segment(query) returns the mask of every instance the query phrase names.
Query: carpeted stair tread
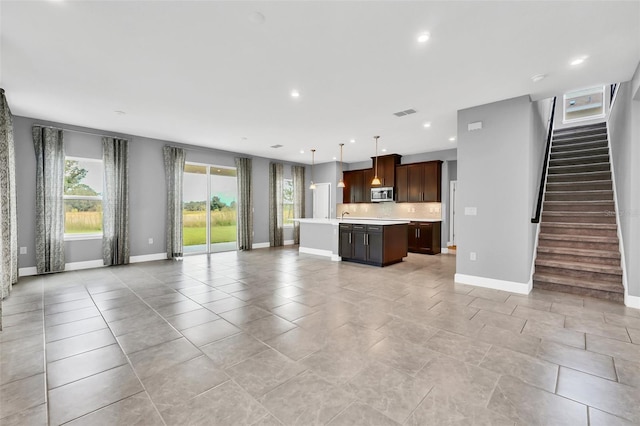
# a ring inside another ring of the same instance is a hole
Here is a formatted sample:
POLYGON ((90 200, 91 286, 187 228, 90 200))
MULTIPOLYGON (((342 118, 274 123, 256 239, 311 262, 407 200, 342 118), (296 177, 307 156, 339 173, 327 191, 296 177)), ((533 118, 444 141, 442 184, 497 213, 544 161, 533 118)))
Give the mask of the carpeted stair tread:
POLYGON ((589 264, 578 262, 574 262, 546 259, 537 259, 535 263, 536 267, 541 266, 577 271, 593 272, 598 273, 622 276, 622 269, 618 266, 594 264, 589 264))
POLYGON ((582 249, 561 247, 538 247, 538 252, 540 253, 557 254, 572 255, 576 256, 593 257, 620 259, 620 253, 616 251, 611 251, 582 249))
POLYGON ((540 224, 544 227, 559 228, 571 228, 600 229, 617 230, 617 224, 600 224, 578 223, 564 223, 554 222, 552 223, 544 223, 540 224))
MULTIPOLYGON (((571 238, 577 242, 607 243, 618 244, 618 240, 617 236, 615 237, 598 236, 588 235, 575 235, 571 238)), ((548 234, 541 231, 539 237, 542 239, 563 241, 567 240, 567 234, 548 234)))
POLYGON ((589 157, 603 155, 608 155, 608 147, 595 147, 593 148, 588 148, 562 151, 558 152, 551 152, 551 160, 559 159, 589 157))
POLYGON ((560 275, 535 273, 533 277, 534 282, 542 282, 577 287, 587 289, 593 289, 603 291, 607 291, 615 293, 624 293, 624 289, 622 283, 616 283, 599 281, 580 279, 581 278, 568 277, 560 275))
POLYGON ((549 282, 542 281, 534 279, 534 288, 542 290, 572 294, 608 300, 616 303, 623 304, 624 302, 624 292, 617 289, 613 291, 600 290, 570 285, 565 285, 549 282))

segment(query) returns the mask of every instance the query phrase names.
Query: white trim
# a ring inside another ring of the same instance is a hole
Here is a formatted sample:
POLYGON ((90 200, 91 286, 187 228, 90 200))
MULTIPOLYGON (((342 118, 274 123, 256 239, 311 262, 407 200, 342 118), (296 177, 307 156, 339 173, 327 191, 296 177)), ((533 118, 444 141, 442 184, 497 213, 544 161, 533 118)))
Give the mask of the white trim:
POLYGON ((480 287, 506 291, 521 294, 529 294, 532 289, 532 282, 522 283, 475 276, 460 274, 456 273, 453 280, 457 283, 466 284, 480 287))
POLYGON ((33 276, 37 275, 37 268, 35 267, 26 267, 22 268, 19 268, 18 272, 18 276, 20 277, 29 276, 33 276))
POLYGON ((270 244, 269 242, 265 242, 263 243, 253 243, 252 245, 252 249, 270 248, 270 244))
POLYGON ((94 240, 102 240, 103 238, 103 233, 84 233, 80 234, 64 234, 64 241, 73 241, 94 240))
POLYGON ((294 240, 284 240, 283 245, 294 245, 294 240))
MULTIPOLYGON (((613 158, 612 141, 611 139, 609 122, 607 120, 605 123, 607 134, 608 151, 613 193, 614 206, 616 218, 616 231, 619 242, 619 249, 621 257, 622 280, 623 288, 625 292, 625 296, 628 292, 628 281, 625 252, 622 232, 621 231, 621 224, 619 207, 618 202, 618 196, 613 158)), ((617 96, 618 91, 617 89, 615 95, 617 96)), ((625 298, 625 304, 626 302, 626 296, 625 298)), ((610 109, 609 113, 611 113, 610 109)), ((609 119, 608 115, 607 119, 609 119)))
POLYGON ((441 248, 441 254, 448 254, 449 252, 448 246, 447 248, 441 248))
POLYGON ((340 256, 338 255, 332 254, 331 256, 331 260, 334 261, 340 261, 342 260, 340 256))
POLYGON ((154 253, 156 254, 151 254, 134 256, 130 256, 130 258, 129 262, 132 263, 137 263, 153 261, 162 260, 166 260, 167 258, 167 254, 165 253, 154 253))
POLYGON ((624 301, 625 305, 632 308, 640 309, 640 297, 636 296, 633 296, 629 295, 625 290, 625 294, 624 301))
POLYGON ((299 253, 303 253, 321 256, 326 257, 333 257, 333 252, 330 250, 324 250, 305 247, 299 247, 299 253))
POLYGON ((70 271, 95 268, 104 267, 104 261, 101 259, 97 260, 93 260, 80 262, 66 263, 65 266, 65 271, 70 271))

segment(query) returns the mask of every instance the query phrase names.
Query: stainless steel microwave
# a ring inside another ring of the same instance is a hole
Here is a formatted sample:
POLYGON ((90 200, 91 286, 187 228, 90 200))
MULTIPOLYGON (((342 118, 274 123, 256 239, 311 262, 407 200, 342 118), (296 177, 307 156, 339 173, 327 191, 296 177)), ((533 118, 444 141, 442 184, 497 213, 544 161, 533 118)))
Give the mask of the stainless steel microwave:
POLYGON ((379 187, 375 188, 371 188, 371 203, 380 202, 389 202, 394 201, 394 191, 393 187, 379 187))

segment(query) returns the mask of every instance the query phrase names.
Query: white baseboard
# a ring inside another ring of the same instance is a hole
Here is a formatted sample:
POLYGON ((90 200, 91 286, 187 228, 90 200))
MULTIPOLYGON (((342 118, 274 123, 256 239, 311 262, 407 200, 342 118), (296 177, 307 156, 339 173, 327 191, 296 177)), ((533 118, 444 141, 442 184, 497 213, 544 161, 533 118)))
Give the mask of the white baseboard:
POLYGON ((37 268, 35 267, 25 267, 23 268, 19 268, 18 272, 18 276, 20 277, 37 275, 37 268))
POLYGON ((441 248, 441 254, 447 254, 449 253, 449 249, 447 248, 441 248))
POLYGON ((283 245, 294 245, 294 240, 284 240, 283 245))
POLYGON ((532 283, 522 283, 475 276, 461 274, 455 273, 454 281, 458 283, 499 290, 522 294, 530 294, 532 287, 532 283))
POLYGON ((636 296, 632 296, 627 294, 625 294, 624 302, 626 306, 633 308, 640 309, 640 297, 636 296))
POLYGON ((334 261, 340 261, 342 260, 340 256, 338 255, 336 255, 332 254, 331 256, 331 260, 334 261))
POLYGON ((167 258, 167 254, 165 253, 156 253, 154 254, 142 255, 134 256, 130 256, 129 264, 130 263, 138 263, 152 261, 162 260, 166 260, 167 258))
POLYGON ((103 259, 94 260, 79 262, 65 263, 65 271, 70 271, 86 269, 96 268, 105 266, 103 259))
POLYGON ((324 250, 311 248, 303 247, 299 247, 299 252, 302 253, 310 254, 315 255, 326 257, 333 257, 333 252, 330 250, 324 250))
POLYGON ((252 249, 270 248, 270 243, 268 242, 264 242, 266 243, 253 243, 252 245, 252 249))

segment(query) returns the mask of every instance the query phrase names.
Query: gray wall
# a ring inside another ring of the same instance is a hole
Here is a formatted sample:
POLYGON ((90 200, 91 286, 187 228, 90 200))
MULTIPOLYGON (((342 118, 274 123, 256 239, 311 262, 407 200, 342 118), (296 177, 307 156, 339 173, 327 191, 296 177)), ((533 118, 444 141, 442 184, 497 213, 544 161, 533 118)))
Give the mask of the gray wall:
POLYGON ((640 93, 639 84, 633 84, 640 81, 640 65, 632 81, 621 84, 609 120, 610 143, 620 221, 620 228, 627 274, 628 293, 633 296, 640 297, 640 264, 637 260, 640 256, 640 191, 640 170, 638 166, 640 162, 640 93), (636 92, 632 92, 635 86, 636 92))
MULTIPOLYGON (((166 144, 181 146, 187 149, 187 161, 235 167, 234 157, 245 155, 135 136, 125 135, 23 117, 14 117, 14 134, 16 149, 16 179, 18 223, 18 247, 27 247, 27 254, 19 255, 19 268, 35 266, 34 242, 35 238, 35 156, 31 133, 32 125, 37 123, 66 129, 119 136, 130 140, 130 240, 132 256, 161 253, 165 252, 165 222, 166 192, 162 148, 166 144), (149 238, 153 238, 154 244, 148 244, 149 238)), ((268 166, 270 161, 279 161, 253 156, 254 243, 268 243, 268 166)), ((94 158, 102 158, 101 137, 95 135, 72 132, 64 132, 66 155, 94 158)), ((66 263, 101 259, 101 240, 84 240, 80 241, 66 241, 65 246, 66 263)), ((292 240, 292 229, 285 229, 285 240, 292 240)), ((285 163, 285 176, 291 176, 290 163, 285 163)), ((306 189, 307 206, 311 205, 311 192, 306 189)), ((308 188, 309 167, 307 167, 305 187, 308 188)))
POLYGON ((521 283, 523 292, 531 277, 535 226, 530 223, 534 195, 532 178, 534 163, 532 142, 532 104, 528 96, 515 98, 464 110, 458 111, 458 201, 457 230, 458 240, 457 273, 473 276, 521 283), (467 131, 467 123, 483 121, 483 129, 471 132, 467 131), (477 216, 465 216, 465 207, 477 207, 477 216), (470 252, 477 253, 477 261, 470 261, 470 252))

